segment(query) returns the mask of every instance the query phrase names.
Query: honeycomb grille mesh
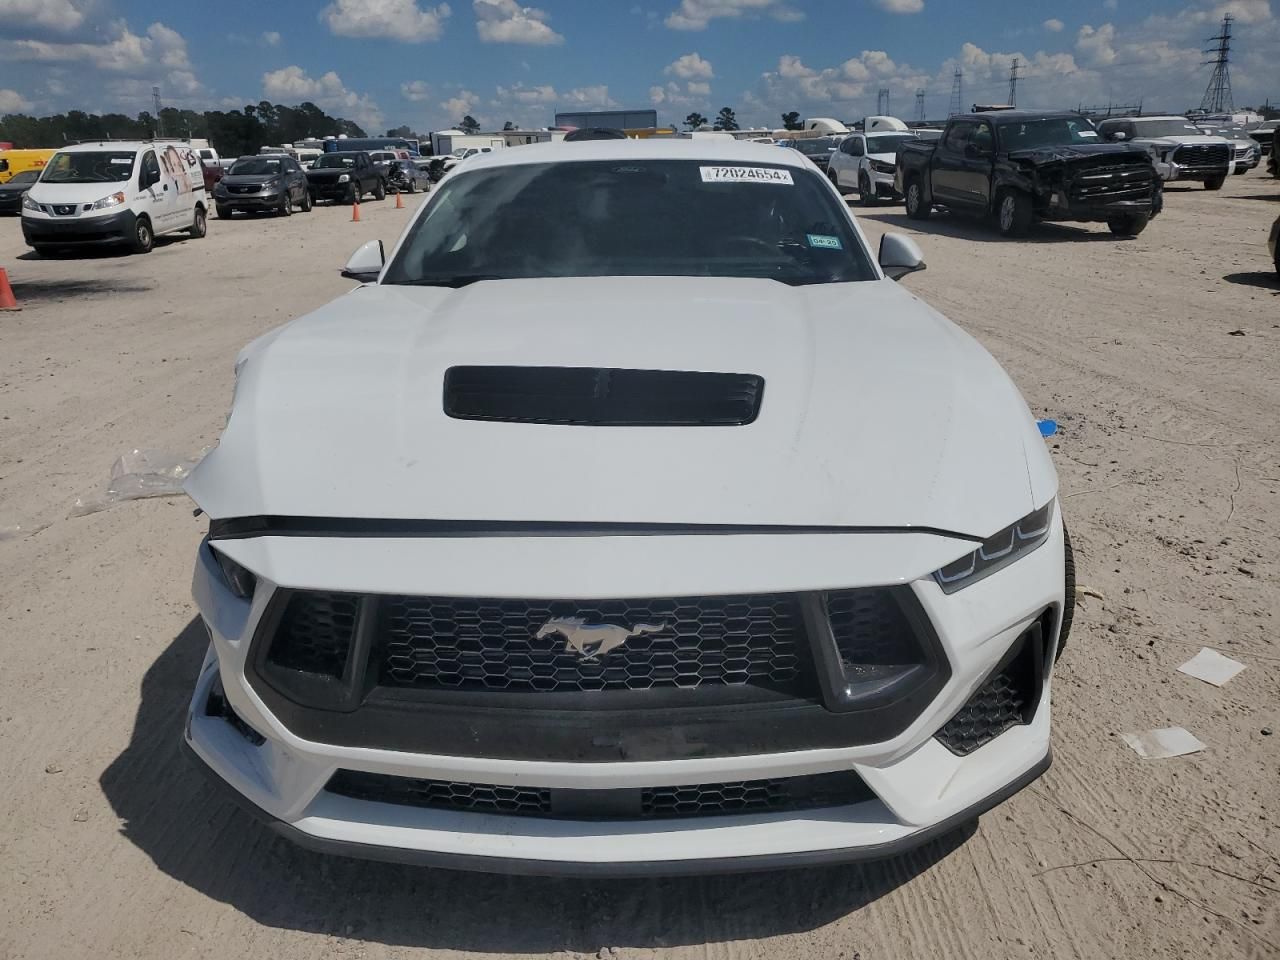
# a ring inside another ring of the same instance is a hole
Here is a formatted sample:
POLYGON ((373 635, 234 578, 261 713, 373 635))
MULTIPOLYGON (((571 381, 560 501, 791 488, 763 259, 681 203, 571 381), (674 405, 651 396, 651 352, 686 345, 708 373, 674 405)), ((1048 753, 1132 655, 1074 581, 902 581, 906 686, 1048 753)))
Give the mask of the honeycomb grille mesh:
POLYGON ((360 599, 358 595, 302 591, 292 595, 284 611, 269 653, 269 662, 282 668, 338 678, 342 676, 358 613, 360 599))
POLYGON ((1025 683, 1020 683, 1014 671, 1006 669, 994 674, 964 706, 937 734, 937 739, 954 753, 963 756, 970 754, 1013 727, 1025 723, 1026 712, 1030 705, 1031 692, 1025 683))
POLYGON ((384 600, 381 628, 380 683, 385 686, 470 690, 563 692, 754 685, 792 693, 802 676, 802 653, 807 646, 797 599, 791 596, 753 596, 586 601, 542 601, 396 597, 384 600))
POLYGON ((837 649, 847 676, 853 679, 862 668, 909 665, 919 662, 923 655, 916 641, 912 627, 889 590, 849 590, 830 593, 826 596, 827 613, 837 649))
POLYGON ((344 770, 336 772, 326 787, 328 792, 360 800, 462 812, 495 813, 517 816, 609 820, 693 818, 738 814, 795 811, 854 804, 875 798, 873 793, 854 772, 749 781, 597 791, 556 790, 547 788, 504 786, 409 778, 344 770), (592 811, 593 799, 598 805, 598 813, 592 811))

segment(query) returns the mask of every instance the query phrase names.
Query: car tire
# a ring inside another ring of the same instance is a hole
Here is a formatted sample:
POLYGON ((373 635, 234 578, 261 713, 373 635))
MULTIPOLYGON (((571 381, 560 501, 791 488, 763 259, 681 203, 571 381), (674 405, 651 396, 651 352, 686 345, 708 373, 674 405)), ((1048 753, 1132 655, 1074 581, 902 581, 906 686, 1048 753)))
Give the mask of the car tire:
POLYGON ((1064 539, 1064 600, 1057 648, 1055 654, 1055 662, 1061 658, 1067 642, 1074 617, 1074 610, 1076 598, 1076 576, 1073 549, 1068 531, 1064 523, 1063 531, 1064 539))
POLYGON ((908 180, 905 187, 905 194, 904 198, 906 213, 909 218, 915 220, 925 220, 929 218, 932 212, 931 205, 925 201, 923 187, 919 177, 913 177, 908 180))
POLYGON ((1148 225, 1151 218, 1149 214, 1132 214, 1113 218, 1107 222, 1110 230, 1116 236, 1135 237, 1142 233, 1148 225))
POLYGON ((197 239, 204 238, 207 234, 207 215, 204 207, 197 207, 194 214, 193 226, 188 231, 190 237, 197 239))
POLYGON ((408 183, 407 193, 412 194, 416 193, 416 180, 410 179, 408 183))
POLYGON ((58 251, 58 247, 45 244, 35 244, 32 248, 37 255, 43 258, 53 259, 58 251))
POLYGON ((1018 238, 1026 236, 1032 224, 1033 212, 1030 198, 1025 192, 1014 189, 1008 189, 1001 193, 996 210, 997 226, 1001 235, 1010 238, 1018 238))
POLYGON ((345 203, 349 205, 354 205, 360 202, 361 192, 356 184, 353 182, 349 185, 345 203))
POLYGON ((216 216, 220 219, 230 219, 233 215, 233 209, 225 205, 219 204, 215 206, 216 216))
POLYGON ((282 194, 279 206, 276 212, 278 216, 285 217, 291 216, 292 212, 292 202, 287 190, 282 194))
POLYGON ((379 178, 376 182, 373 192, 373 199, 376 201, 381 201, 385 199, 386 195, 386 187, 384 182, 379 178))
POLYGON ((1204 184, 1206 190, 1213 191, 1220 190, 1226 181, 1226 175, 1223 175, 1207 179, 1204 184))
POLYGON ((309 213, 313 209, 314 201, 309 190, 303 191, 303 197, 300 206, 301 213, 309 213))
POLYGON ((154 230, 148 218, 144 216, 137 219, 134 227, 133 236, 129 244, 131 251, 136 254, 146 254, 152 251, 154 244, 154 230))
POLYGON ((1245 175, 1248 171, 1247 167, 1241 169, 1237 169, 1233 172, 1235 176, 1240 176, 1245 175))

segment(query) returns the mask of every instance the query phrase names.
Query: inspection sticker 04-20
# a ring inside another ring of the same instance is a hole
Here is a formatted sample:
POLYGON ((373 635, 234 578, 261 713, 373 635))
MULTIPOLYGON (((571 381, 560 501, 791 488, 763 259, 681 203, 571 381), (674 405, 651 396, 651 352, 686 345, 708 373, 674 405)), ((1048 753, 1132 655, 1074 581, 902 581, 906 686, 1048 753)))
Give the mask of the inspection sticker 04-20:
POLYGON ((770 183, 775 184, 794 185, 790 171, 776 168, 754 167, 704 166, 700 168, 702 182, 726 182, 770 183))

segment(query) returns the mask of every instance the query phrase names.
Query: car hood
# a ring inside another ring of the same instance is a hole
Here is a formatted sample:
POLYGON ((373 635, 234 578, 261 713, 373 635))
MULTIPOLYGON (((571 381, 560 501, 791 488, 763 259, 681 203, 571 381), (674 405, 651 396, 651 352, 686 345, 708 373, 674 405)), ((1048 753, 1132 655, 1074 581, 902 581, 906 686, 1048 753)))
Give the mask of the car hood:
POLYGON ((220 182, 227 186, 244 185, 260 185, 269 181, 282 179, 285 175, 281 173, 273 174, 225 174, 220 178, 220 182))
POLYGON ((81 183, 52 183, 40 181, 29 186, 29 194, 34 202, 47 205, 78 204, 92 203, 118 192, 132 193, 134 189, 130 181, 81 183))
POLYGON ((1167 146, 1200 145, 1224 144, 1229 142, 1223 137, 1205 135, 1188 135, 1186 136, 1174 136, 1154 138, 1135 137, 1133 142, 1139 141, 1145 143, 1167 146))
POLYGON ((1057 492, 1052 467, 1029 410, 1001 368, 976 342, 892 280, 796 287, 765 280, 681 278, 596 278, 481 282, 460 289, 367 285, 253 342, 241 355, 233 409, 220 443, 188 478, 186 490, 212 519, 261 516, 424 520, 902 527, 927 527, 985 537, 1043 504, 1057 492), (454 420, 441 409, 444 372, 454 365, 584 366, 758 374, 766 381, 758 419, 748 425, 727 427, 600 427, 454 420))
POLYGON ((353 174, 356 172, 354 168, 318 168, 312 167, 306 171, 307 177, 317 179, 333 179, 342 174, 353 174))
POLYGON ((28 182, 15 183, 11 182, 0 183, 0 194, 8 194, 23 193, 30 190, 36 184, 28 182))
POLYGON ((1148 155, 1145 150, 1121 143, 1093 143, 1057 145, 1010 151, 1007 155, 1012 159, 1029 161, 1038 164, 1086 159, 1098 157, 1133 156, 1136 162, 1145 162, 1148 155))

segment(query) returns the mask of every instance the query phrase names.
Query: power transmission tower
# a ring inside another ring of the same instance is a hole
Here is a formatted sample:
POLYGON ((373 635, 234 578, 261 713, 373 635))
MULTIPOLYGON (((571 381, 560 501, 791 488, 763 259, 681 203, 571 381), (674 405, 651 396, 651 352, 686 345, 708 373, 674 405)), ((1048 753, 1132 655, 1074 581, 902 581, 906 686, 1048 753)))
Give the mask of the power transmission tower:
POLYGON ((919 88, 915 94, 916 107, 915 114, 915 119, 922 124, 926 121, 925 96, 926 92, 924 88, 919 88))
POLYGON ((877 107, 877 115, 885 116, 889 115, 890 109, 890 92, 889 88, 880 88, 878 92, 877 107))
POLYGON ((1210 38, 1205 42, 1217 45, 1204 49, 1204 53, 1214 55, 1214 59, 1202 62, 1202 66, 1213 65, 1214 69, 1202 100, 1201 110, 1211 115, 1231 113, 1234 109, 1229 71, 1229 57, 1232 25, 1234 18, 1230 13, 1224 15, 1220 32, 1217 36, 1210 38))
POLYGON ((159 85, 153 85, 152 89, 155 113, 156 136, 163 137, 164 133, 163 124, 161 118, 162 104, 159 85))
POLYGON ((953 77, 953 84, 951 96, 949 116, 954 116, 963 112, 963 71, 957 67, 953 77))
POLYGON ((1021 70, 1019 58, 1015 56, 1012 60, 1009 82, 1009 86, 1008 105, 1015 108, 1017 104, 1017 82, 1021 77, 1020 70, 1021 70))

